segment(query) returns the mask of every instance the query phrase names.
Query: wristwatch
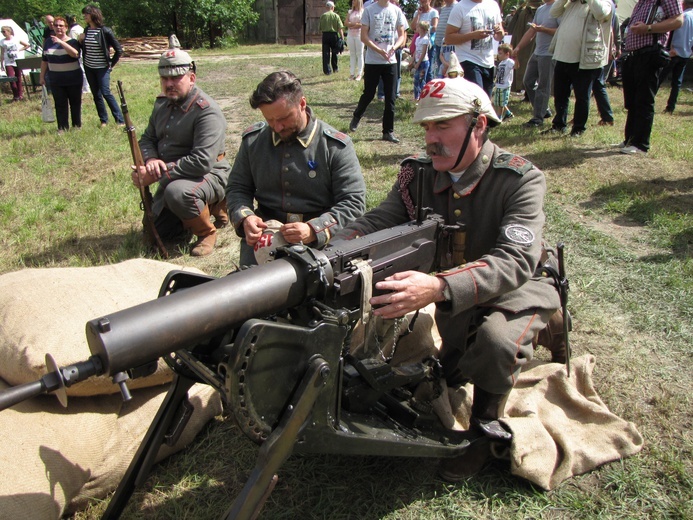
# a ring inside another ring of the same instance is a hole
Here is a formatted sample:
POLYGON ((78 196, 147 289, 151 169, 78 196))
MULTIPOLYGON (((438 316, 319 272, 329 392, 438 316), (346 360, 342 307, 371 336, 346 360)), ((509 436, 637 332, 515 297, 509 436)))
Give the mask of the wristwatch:
POLYGON ((652 32, 652 26, 651 24, 647 26, 647 32, 650 33, 652 32))

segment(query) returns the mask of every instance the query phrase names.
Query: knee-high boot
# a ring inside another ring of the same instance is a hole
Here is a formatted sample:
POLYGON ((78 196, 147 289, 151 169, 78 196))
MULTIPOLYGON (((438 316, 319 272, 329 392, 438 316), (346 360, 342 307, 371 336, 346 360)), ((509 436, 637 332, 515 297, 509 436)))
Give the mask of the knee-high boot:
POLYGON ((210 214, 215 218, 214 222, 214 226, 218 229, 224 228, 228 225, 229 221, 226 204, 226 200, 225 198, 215 203, 210 206, 210 214))
POLYGON ((203 210, 199 216, 193 219, 183 220, 183 225, 186 229, 190 229, 192 233, 198 237, 190 252, 191 256, 206 256, 212 253, 216 242, 216 227, 210 222, 210 211, 208 206, 205 206, 203 210))

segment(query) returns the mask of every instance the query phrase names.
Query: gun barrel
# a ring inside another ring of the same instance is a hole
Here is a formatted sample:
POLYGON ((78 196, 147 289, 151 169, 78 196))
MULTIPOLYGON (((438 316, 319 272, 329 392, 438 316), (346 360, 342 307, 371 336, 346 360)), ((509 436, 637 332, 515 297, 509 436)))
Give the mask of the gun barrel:
MULTIPOLYGON (((312 293, 314 281, 305 262, 292 257, 284 257, 277 260, 190 288, 87 322, 86 327, 87 340, 91 353, 99 357, 103 364, 103 371, 110 375, 143 365, 162 356, 183 348, 189 348, 240 324, 249 319, 267 316, 298 305, 312 293)), ((333 270, 324 253, 313 251, 322 266, 328 284, 333 284, 333 270)))

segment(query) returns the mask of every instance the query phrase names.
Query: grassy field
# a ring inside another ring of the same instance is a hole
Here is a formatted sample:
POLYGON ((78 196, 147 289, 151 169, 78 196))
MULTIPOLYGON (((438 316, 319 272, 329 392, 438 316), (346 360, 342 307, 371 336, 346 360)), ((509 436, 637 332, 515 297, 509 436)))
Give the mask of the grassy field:
MULTIPOLYGON (((545 492, 511 476, 501 464, 494 464, 469 482, 449 486, 436 476, 436 461, 365 457, 295 456, 288 460, 261 518, 477 519, 693 518, 693 439, 692 432, 693 316, 693 92, 683 89, 675 115, 663 115, 667 87, 659 93, 651 150, 647 157, 618 155, 610 146, 621 141, 625 117, 622 94, 616 87, 609 90, 616 120, 615 127, 598 127, 594 103, 588 130, 582 138, 545 137, 520 125, 530 117, 529 105, 514 96, 510 104, 516 118, 491 132, 494 142, 531 160, 545 172, 548 186, 546 238, 552 243, 565 241, 574 329, 571 339, 574 355, 596 355, 595 385, 612 412, 637 425, 646 442, 641 454, 569 480, 553 491, 545 492)), ((84 98, 83 129, 58 136, 54 124, 41 123, 38 95, 28 102, 0 105, 0 252, 0 274, 28 267, 100 265, 150 255, 141 245, 139 199, 129 180, 130 155, 125 134, 113 125, 100 130, 91 98, 84 98)), ((238 492, 254 463, 257 448, 240 434, 232 419, 221 416, 208 426, 189 449, 157 466, 145 486, 132 500, 124 518, 218 519, 238 492)), ((293 47, 259 46, 226 53, 196 53, 199 85, 221 104, 228 122, 228 154, 233 159, 243 129, 262 117, 248 106, 248 94, 267 73, 286 67, 301 76, 310 105, 318 116, 339 129, 346 130, 362 85, 348 81, 348 57, 342 57, 340 74, 323 77, 319 57, 299 53, 318 50, 316 46, 293 47)), ((374 100, 353 137, 368 188, 368 207, 376 206, 393 183, 401 159, 422 149, 422 130, 409 122, 415 108, 409 76, 405 76, 394 131, 403 140, 398 146, 380 141, 382 105, 374 100)), ((158 86, 155 61, 124 61, 114 71, 113 80, 123 80, 135 126, 144 130, 158 86)), ((229 272, 237 259, 238 240, 228 228, 220 233, 219 247, 209 258, 191 258, 185 248, 173 254, 172 263, 196 267, 216 276, 229 272)), ((106 504, 96 503, 76 518, 83 520, 99 517, 106 504)))

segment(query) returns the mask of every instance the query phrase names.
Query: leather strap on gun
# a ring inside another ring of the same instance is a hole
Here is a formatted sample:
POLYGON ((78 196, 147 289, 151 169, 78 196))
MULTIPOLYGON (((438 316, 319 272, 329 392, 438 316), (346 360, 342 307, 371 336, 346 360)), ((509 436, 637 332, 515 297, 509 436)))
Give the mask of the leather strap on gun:
MULTIPOLYGON (((163 258, 168 258, 168 253, 156 229, 154 222, 154 217, 151 206, 152 202, 152 195, 149 186, 139 186, 139 190, 141 199, 140 207, 144 213, 143 223, 145 235, 151 238, 163 258)), ((121 103, 121 109, 125 120, 129 143, 132 155, 133 163, 137 170, 145 165, 136 135, 135 128, 130 117, 122 85, 122 81, 118 80, 117 85, 118 91, 121 103)))

